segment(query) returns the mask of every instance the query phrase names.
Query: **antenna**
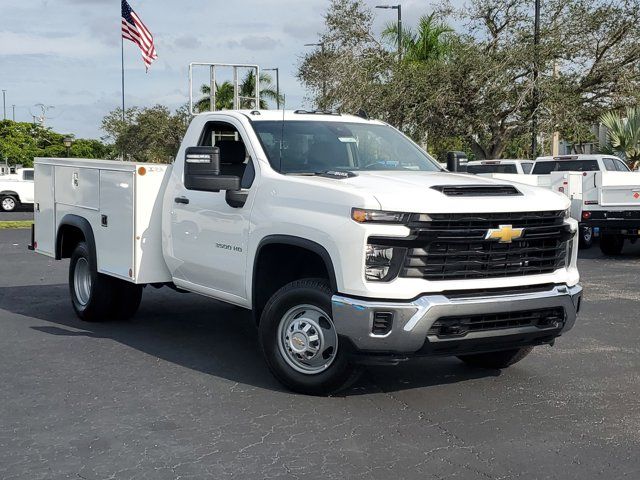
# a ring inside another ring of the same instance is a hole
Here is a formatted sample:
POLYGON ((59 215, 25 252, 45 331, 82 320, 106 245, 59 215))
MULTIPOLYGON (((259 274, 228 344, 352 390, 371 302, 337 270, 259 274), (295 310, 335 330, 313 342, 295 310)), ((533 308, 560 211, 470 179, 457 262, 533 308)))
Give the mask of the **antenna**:
POLYGON ((286 101, 286 97, 283 93, 283 106, 282 115, 281 132, 281 136, 279 148, 279 172, 282 173, 282 153, 284 141, 284 131, 285 121, 286 101))

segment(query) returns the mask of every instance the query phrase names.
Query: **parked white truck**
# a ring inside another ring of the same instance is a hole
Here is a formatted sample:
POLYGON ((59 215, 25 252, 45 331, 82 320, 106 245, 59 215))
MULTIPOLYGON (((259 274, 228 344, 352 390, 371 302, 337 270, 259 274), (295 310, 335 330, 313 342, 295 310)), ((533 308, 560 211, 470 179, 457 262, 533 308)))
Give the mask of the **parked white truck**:
POLYGON ((569 200, 549 190, 478 177, 444 172, 433 159, 400 132, 385 123, 352 116, 300 111, 230 111, 203 113, 193 118, 173 166, 112 161, 36 158, 35 227, 32 249, 56 259, 70 258, 69 283, 73 307, 81 320, 94 321, 131 317, 139 306, 144 285, 172 286, 253 310, 259 330, 259 341, 271 371, 285 386, 304 393, 322 394, 338 390, 355 377, 361 363, 394 363, 419 355, 453 355, 476 367, 504 368, 522 359, 534 346, 549 344, 574 325, 582 294, 577 267, 577 222, 568 216, 569 200))
POLYGON ((612 155, 581 154, 552 157, 538 157, 532 170, 532 175, 552 175, 558 172, 582 172, 582 207, 580 215, 580 224, 585 232, 598 228, 600 235, 600 248, 606 255, 620 255, 626 239, 634 243, 640 238, 640 172, 632 172, 622 160, 612 155))
POLYGON ((33 204, 34 200, 34 170, 30 168, 22 168, 17 170, 15 174, 9 174, 0 176, 0 210, 8 212, 13 211, 23 204, 33 204))

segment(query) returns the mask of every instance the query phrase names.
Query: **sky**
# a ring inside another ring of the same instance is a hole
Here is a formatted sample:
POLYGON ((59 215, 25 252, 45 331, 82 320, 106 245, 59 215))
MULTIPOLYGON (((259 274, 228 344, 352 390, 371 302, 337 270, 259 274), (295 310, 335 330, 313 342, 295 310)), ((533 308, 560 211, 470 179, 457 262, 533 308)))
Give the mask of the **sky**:
MULTIPOLYGON (((120 0, 2 0, 0 32, 0 89, 6 90, 7 118, 11 119, 14 105, 16 121, 32 121, 32 115, 41 112, 35 105, 48 105, 46 125, 61 133, 72 133, 78 138, 99 138, 104 135, 100 128, 102 117, 121 104, 120 0)), ((125 106, 149 106, 159 103, 175 108, 188 101, 188 62, 257 63, 261 68, 280 67, 280 90, 286 94, 287 108, 310 107, 304 88, 294 76, 302 55, 310 49, 303 44, 316 42, 323 27, 323 17, 330 0, 128 0, 132 7, 154 35, 158 58, 146 74, 138 47, 125 40, 125 106)), ((423 0, 402 0, 403 21, 410 26, 422 14, 428 11, 430 2, 423 0)), ((376 31, 397 17, 395 10, 376 10, 376 31)), ((365 0, 371 6, 387 3, 382 1, 365 0)))

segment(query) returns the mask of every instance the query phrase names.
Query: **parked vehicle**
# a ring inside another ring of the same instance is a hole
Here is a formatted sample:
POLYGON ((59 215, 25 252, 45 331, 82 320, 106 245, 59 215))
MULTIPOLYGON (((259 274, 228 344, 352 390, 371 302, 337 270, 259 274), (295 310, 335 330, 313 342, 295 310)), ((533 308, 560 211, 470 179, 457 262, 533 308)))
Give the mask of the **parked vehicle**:
POLYGON ((619 255, 622 251, 626 239, 634 243, 640 238, 640 173, 631 171, 622 159, 609 155, 572 155, 556 157, 541 157, 537 159, 531 174, 545 174, 553 172, 583 172, 582 195, 583 204, 580 223, 583 229, 592 231, 597 228, 600 232, 600 248, 606 255, 619 255))
POLYGON ((467 164, 467 172, 475 174, 491 174, 495 173, 514 174, 530 174, 534 162, 531 160, 509 159, 500 159, 498 160, 490 160, 472 161, 467 164))
POLYGON ((582 297, 577 266, 577 222, 569 217, 570 200, 549 190, 443 171, 432 158, 401 133, 385 123, 354 116, 301 111, 241 111, 231 110, 194 115, 173 166, 100 160, 36 158, 35 251, 57 259, 70 258, 69 283, 73 307, 81 320, 94 321, 131 317, 138 308, 144 286, 167 285, 253 310, 259 331, 259 342, 271 372, 287 387, 304 393, 323 394, 342 388, 354 379, 363 363, 395 364, 412 356, 454 355, 470 365, 504 369, 525 357, 535 345, 552 345, 557 337, 573 327, 582 297))
POLYGON ((0 177, 0 210, 8 212, 13 211, 23 204, 33 204, 34 200, 34 169, 28 168, 17 169, 16 174, 8 174, 0 177))

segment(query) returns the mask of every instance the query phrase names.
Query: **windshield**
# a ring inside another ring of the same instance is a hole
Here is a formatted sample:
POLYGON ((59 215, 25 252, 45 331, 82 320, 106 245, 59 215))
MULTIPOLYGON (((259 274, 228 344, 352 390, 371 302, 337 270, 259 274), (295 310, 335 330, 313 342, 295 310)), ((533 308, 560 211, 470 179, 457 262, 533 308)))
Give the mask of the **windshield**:
POLYGON ((390 126, 365 123, 357 123, 318 121, 255 121, 253 126, 260 139, 272 168, 282 173, 317 173, 335 170, 346 170, 350 171, 371 170, 437 171, 441 170, 434 160, 404 136, 390 126))
POLYGON ((469 163, 467 166, 467 173, 479 174, 490 173, 506 173, 513 174, 517 173, 517 169, 515 164, 473 164, 469 163))
POLYGON ((569 171, 598 171, 599 169, 597 160, 575 160, 573 161, 565 160, 559 161, 540 161, 536 162, 533 168, 533 174, 548 174, 554 171, 560 171, 564 172, 569 171))

